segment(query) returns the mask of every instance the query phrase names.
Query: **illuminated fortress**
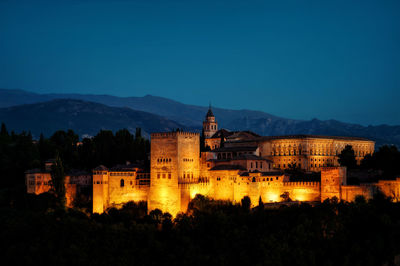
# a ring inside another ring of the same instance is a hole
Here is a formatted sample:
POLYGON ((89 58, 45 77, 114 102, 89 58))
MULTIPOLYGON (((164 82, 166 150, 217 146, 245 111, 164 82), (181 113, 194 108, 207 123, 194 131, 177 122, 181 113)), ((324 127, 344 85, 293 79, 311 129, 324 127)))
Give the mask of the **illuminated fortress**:
POLYGON ((374 142, 363 138, 304 135, 263 137, 249 131, 232 132, 224 129, 218 131, 218 125, 210 107, 203 124, 205 152, 200 152, 200 134, 181 131, 151 134, 150 174, 142 173, 139 168, 131 167, 108 169, 102 166, 93 170, 93 212, 100 213, 113 206, 117 207, 129 201, 147 201, 149 211, 158 209, 175 215, 186 211, 189 202, 197 193, 219 200, 229 200, 237 203, 245 196, 250 197, 253 206, 257 204, 260 198, 266 203, 285 200, 284 194, 297 201, 321 201, 334 196, 342 200, 352 201, 358 194, 370 198, 379 189, 387 195, 398 200, 399 194, 400 180, 382 181, 354 186, 347 185, 345 168, 338 166, 338 155, 346 145, 351 145, 355 152, 357 161, 360 162, 365 155, 374 153, 374 142), (296 167, 308 171, 321 171, 321 182, 291 182, 289 177, 282 170, 296 167))

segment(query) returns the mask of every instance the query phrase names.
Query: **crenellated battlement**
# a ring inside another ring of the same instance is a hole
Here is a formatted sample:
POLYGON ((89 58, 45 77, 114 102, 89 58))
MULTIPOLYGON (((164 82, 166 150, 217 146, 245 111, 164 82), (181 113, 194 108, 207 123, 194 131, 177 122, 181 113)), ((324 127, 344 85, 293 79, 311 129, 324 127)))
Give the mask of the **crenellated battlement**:
POLYGON ((283 186, 288 187, 318 187, 320 186, 320 182, 308 182, 301 181, 297 182, 282 182, 283 186))
POLYGON ((151 137, 152 139, 156 138, 160 139, 173 137, 180 136, 200 136, 200 133, 192 132, 172 131, 174 132, 163 132, 151 133, 151 137))

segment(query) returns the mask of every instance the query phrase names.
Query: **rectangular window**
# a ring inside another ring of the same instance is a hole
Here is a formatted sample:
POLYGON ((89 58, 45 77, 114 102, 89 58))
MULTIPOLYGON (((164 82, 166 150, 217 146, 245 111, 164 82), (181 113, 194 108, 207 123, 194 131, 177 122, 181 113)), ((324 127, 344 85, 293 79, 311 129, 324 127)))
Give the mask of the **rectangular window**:
POLYGON ((168 179, 171 179, 171 173, 168 173, 168 179))
POLYGON ((164 179, 166 178, 166 174, 164 172, 162 175, 163 180, 164 179))
POLYGON ((160 173, 157 173, 157 178, 160 179, 160 173))

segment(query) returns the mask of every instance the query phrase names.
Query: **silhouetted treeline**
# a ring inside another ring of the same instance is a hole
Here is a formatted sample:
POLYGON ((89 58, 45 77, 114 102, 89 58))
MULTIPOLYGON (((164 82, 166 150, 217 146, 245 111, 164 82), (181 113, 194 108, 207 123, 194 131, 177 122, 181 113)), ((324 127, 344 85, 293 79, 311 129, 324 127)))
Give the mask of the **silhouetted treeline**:
POLYGON ((257 207, 252 210, 248 209, 248 204, 239 205, 228 202, 211 200, 198 195, 190 204, 188 214, 180 214, 173 220, 170 215, 157 210, 147 213, 145 203, 129 203, 119 210, 111 208, 107 213, 90 215, 74 210, 63 211, 55 206, 51 195, 47 193, 38 196, 24 195, 14 199, 14 194, 6 195, 1 193, 2 203, 0 207, 0 218, 2 250, 2 259, 12 265, 28 265, 32 264, 55 265, 309 265, 391 265, 400 255, 400 204, 391 202, 380 196, 368 202, 359 197, 355 203, 342 203, 332 200, 313 207, 307 204, 271 208, 257 207), (7 197, 15 200, 3 201, 7 197))
POLYGON ((9 133, 3 123, 0 132, 0 170, 1 178, 0 187, 8 187, 16 185, 22 185, 24 182, 24 172, 29 169, 36 168, 43 168, 45 161, 55 157, 58 152, 67 171, 70 169, 81 169, 90 171, 95 167, 101 164, 110 167, 119 164, 124 164, 128 161, 132 163, 138 161, 142 161, 148 167, 148 155, 150 151, 150 145, 148 140, 144 139, 141 135, 141 130, 137 128, 135 136, 126 129, 119 130, 114 135, 112 131, 104 130, 100 131, 97 135, 92 138, 85 138, 79 143, 79 136, 71 130, 55 132, 50 138, 45 138, 42 134, 39 140, 33 140, 31 134, 27 132, 23 132, 19 134, 13 132, 9 133))
POLYGON ((395 145, 390 146, 388 145, 384 145, 379 148, 373 155, 366 155, 361 164, 361 169, 368 169, 383 170, 382 178, 391 178, 400 177, 400 152, 395 145))

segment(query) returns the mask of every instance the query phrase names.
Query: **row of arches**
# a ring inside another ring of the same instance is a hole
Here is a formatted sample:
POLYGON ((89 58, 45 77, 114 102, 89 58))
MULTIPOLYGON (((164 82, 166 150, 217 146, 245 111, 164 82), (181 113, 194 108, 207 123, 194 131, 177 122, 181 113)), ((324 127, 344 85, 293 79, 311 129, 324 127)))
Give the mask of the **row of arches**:
MULTIPOLYGON (((306 154, 310 155, 329 156, 336 156, 341 153, 341 151, 345 148, 346 144, 335 144, 337 145, 329 144, 312 144, 308 145, 308 150, 306 145, 287 145, 283 144, 283 145, 277 144, 279 145, 272 145, 271 156, 292 156, 306 154)), ((367 155, 372 153, 373 151, 370 146, 364 145, 355 145, 353 148, 357 157, 363 157, 367 155)))
POLYGON ((206 125, 204 129, 207 130, 217 130, 217 125, 216 124, 212 125, 213 124, 209 125, 206 125))
POLYGON ((172 159, 170 158, 158 158, 157 161, 157 163, 168 163, 172 161, 172 159))

